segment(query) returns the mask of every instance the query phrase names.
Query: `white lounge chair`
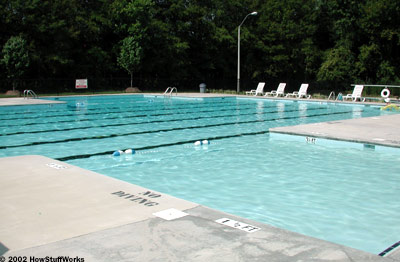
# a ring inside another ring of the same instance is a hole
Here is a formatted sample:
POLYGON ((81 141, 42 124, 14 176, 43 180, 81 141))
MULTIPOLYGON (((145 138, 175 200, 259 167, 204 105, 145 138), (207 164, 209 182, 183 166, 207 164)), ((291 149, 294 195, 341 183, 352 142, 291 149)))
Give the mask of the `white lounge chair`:
POLYGON ((246 91, 246 95, 252 95, 257 96, 259 94, 263 95, 264 94, 263 90, 265 85, 265 82, 259 82, 259 83, 256 90, 254 90, 246 91))
POLYGON ((364 86, 362 85, 355 85, 352 94, 348 94, 345 96, 343 96, 343 100, 346 100, 351 99, 355 102, 358 98, 359 99, 361 103, 361 101, 365 101, 365 98, 362 98, 362 93, 364 86))
POLYGON ((292 93, 288 93, 285 97, 295 97, 300 98, 304 97, 308 99, 312 98, 311 97, 311 95, 309 95, 308 96, 307 91, 309 84, 305 84, 303 83, 300 88, 299 91, 296 91, 292 93))
POLYGON ((280 96, 284 96, 284 90, 286 86, 286 83, 280 83, 278 86, 277 90, 273 90, 270 92, 266 92, 264 96, 272 96, 276 97, 280 96))

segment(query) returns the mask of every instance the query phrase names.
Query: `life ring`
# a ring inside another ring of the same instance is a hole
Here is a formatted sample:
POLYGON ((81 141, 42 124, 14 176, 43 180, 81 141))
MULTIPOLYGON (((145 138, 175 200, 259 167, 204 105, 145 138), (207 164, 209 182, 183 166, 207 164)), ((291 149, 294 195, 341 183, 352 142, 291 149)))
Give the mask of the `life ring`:
POLYGON ((381 97, 386 98, 388 98, 390 95, 390 90, 386 88, 384 88, 381 92, 381 97))
POLYGON ((383 107, 381 107, 381 110, 386 110, 390 111, 388 110, 392 111, 396 110, 396 111, 400 109, 400 107, 394 104, 391 104, 387 105, 383 107))

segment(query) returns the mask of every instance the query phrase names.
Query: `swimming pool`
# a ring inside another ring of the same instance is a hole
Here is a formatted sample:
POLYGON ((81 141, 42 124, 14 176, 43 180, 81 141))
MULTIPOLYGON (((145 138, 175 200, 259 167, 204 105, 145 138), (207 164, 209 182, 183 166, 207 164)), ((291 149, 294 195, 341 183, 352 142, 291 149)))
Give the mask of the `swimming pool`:
POLYGON ((4 107, 0 109, 0 156, 38 154, 62 160, 81 167, 220 210, 297 232, 376 253, 395 243, 400 232, 397 225, 400 220, 398 196, 400 182, 399 169, 400 154, 398 149, 380 147, 372 148, 364 145, 327 140, 323 143, 309 143, 302 137, 272 134, 267 131, 272 127, 390 114, 373 107, 286 101, 274 101, 261 99, 219 98, 195 99, 165 99, 161 97, 132 96, 67 97, 59 99, 67 104, 4 107), (135 148, 136 154, 117 157, 111 155, 116 149, 135 148), (194 141, 210 140, 210 145, 195 146, 194 141))

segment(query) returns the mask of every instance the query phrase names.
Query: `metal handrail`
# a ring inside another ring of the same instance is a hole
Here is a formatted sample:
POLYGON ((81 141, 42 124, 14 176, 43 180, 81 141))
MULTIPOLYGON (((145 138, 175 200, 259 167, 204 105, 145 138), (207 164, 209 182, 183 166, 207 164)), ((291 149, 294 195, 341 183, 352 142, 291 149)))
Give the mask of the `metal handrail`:
POLYGON ((163 95, 165 96, 166 95, 169 90, 170 92, 171 87, 167 87, 167 88, 164 93, 163 95))
MULTIPOLYGON (((392 89, 392 87, 396 88, 400 88, 400 86, 396 85, 388 85, 384 84, 380 85, 373 85, 359 84, 362 85, 365 87, 382 87, 386 88, 391 87, 392 89)), ((358 84, 351 84, 351 86, 360 85, 358 84)))
POLYGON ((29 99, 29 95, 30 95, 34 98, 38 98, 38 97, 34 91, 32 90, 24 90, 24 99, 27 98, 25 99, 29 99))
POLYGON ((328 99, 329 101, 332 96, 334 101, 335 99, 335 93, 336 92, 332 91, 329 96, 328 99))
POLYGON ((175 90, 176 97, 177 95, 177 88, 175 87, 168 87, 164 93, 164 96, 168 95, 171 96, 173 91, 175 90))

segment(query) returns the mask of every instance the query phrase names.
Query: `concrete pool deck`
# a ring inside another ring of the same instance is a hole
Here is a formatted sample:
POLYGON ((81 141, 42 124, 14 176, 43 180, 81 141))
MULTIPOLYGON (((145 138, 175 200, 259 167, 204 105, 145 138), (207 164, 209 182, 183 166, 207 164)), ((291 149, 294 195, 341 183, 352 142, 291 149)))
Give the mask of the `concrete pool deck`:
POLYGON ((49 104, 56 104, 63 103, 65 102, 59 101, 50 100, 40 99, 34 99, 30 98, 30 99, 19 97, 17 98, 0 98, 0 106, 6 106, 25 105, 30 105, 49 104))
MULTIPOLYGON (((118 180, 62 162, 41 156, 19 156, 0 158, 0 254, 6 257, 13 256, 24 256, 37 258, 67 256, 71 258, 84 258, 84 261, 336 261, 400 261, 400 252, 398 248, 384 257, 291 232, 215 210, 142 187, 118 180), (162 210, 171 220, 164 219, 154 215, 162 210), (173 220, 174 215, 185 215, 179 212, 188 214, 173 220)), ((271 130, 277 132, 316 136, 315 132, 323 132, 324 138, 339 139, 346 139, 345 134, 351 129, 353 133, 362 135, 361 143, 376 138, 391 140, 394 146, 400 146, 400 137, 389 129, 400 127, 400 115, 388 115, 383 117, 338 121, 317 126, 309 125, 289 127, 284 130, 271 130), (371 124, 375 130, 375 135, 367 136, 361 134, 369 134, 371 124), (343 137, 332 137, 335 132, 343 137)), ((346 140, 356 141, 353 136, 346 140)))
POLYGON ((396 147, 400 147, 400 134, 399 130, 400 124, 400 114, 392 114, 383 116, 334 121, 325 122, 293 126, 271 128, 270 132, 289 134, 338 140, 387 146, 396 147))

